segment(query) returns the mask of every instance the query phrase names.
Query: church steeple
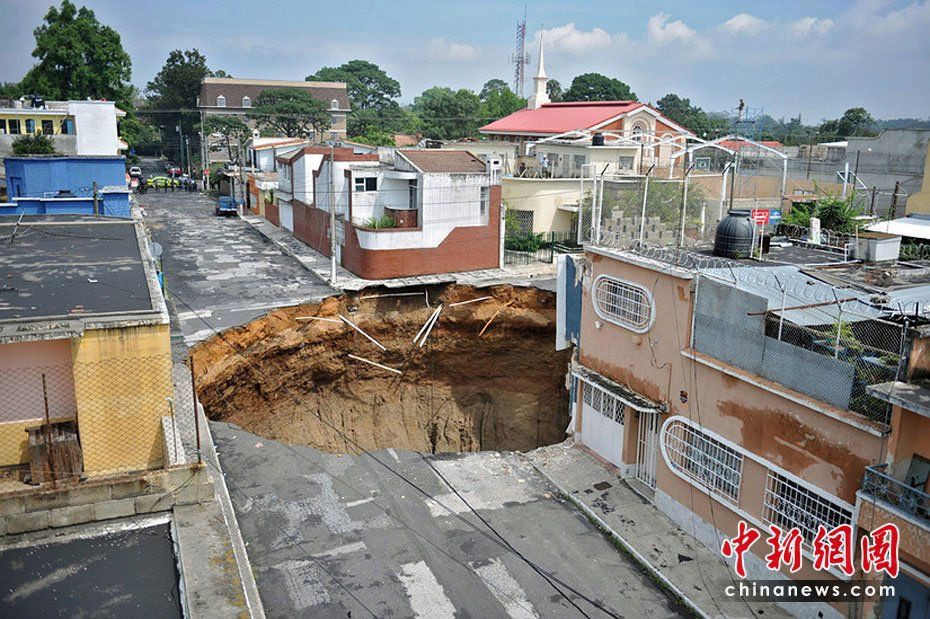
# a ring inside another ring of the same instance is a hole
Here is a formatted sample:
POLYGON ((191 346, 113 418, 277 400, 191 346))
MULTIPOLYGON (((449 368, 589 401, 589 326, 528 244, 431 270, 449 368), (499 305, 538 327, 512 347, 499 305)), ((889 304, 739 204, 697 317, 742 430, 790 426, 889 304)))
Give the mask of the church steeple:
POLYGON ((534 91, 533 96, 529 97, 527 105, 528 109, 536 109, 550 101, 547 91, 548 78, 545 71, 544 58, 543 37, 541 32, 540 37, 537 74, 534 77, 534 91))

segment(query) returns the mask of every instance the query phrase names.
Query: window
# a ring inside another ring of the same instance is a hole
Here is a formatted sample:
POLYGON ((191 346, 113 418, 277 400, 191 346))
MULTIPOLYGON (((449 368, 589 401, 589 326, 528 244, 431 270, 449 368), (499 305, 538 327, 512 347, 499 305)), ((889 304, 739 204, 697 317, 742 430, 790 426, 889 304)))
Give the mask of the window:
POLYGON ((576 177, 580 177, 582 172, 583 167, 587 162, 587 157, 583 155, 573 155, 573 175, 576 177))
POLYGON ((36 124, 35 120, 30 118, 31 119, 26 119, 25 126, 26 124, 26 134, 34 134, 35 132, 36 124))
POLYGON ((0 134, 6 134, 7 132, 7 121, 4 119, 0 119, 0 134))
POLYGON ((331 125, 335 127, 335 126, 339 125, 340 121, 342 117, 338 115, 331 115, 331 125))
POLYGON ((643 333, 651 329, 654 317, 654 303, 651 293, 646 289, 638 285, 601 274, 595 281, 592 288, 593 305, 597 315, 607 321, 638 333, 643 333))
POLYGON ((623 425, 625 420, 625 404, 616 396, 602 388, 589 382, 584 382, 583 387, 583 400, 586 405, 600 414, 617 423, 623 425))
POLYGON ((643 126, 637 125, 632 128, 632 139, 638 142, 642 142, 644 137, 644 131, 643 126))
POLYGON ((20 121, 17 117, 16 119, 9 119, 9 134, 14 135, 21 133, 21 126, 20 121))
POLYGON ((521 234, 528 234, 533 232, 534 222, 534 211, 516 210, 512 210, 514 220, 517 226, 517 231, 521 234))
POLYGON ((52 120, 41 120, 41 129, 43 134, 50 135, 54 133, 54 124, 52 120))
POLYGON ((417 180, 409 180, 408 191, 409 209, 417 209, 419 204, 418 195, 418 187, 417 180))
POLYGON ((216 97, 216 106, 219 107, 226 107, 226 100, 225 96, 221 95, 220 95, 216 97))
POLYGON ((768 470, 763 506, 763 519, 765 523, 777 525, 785 530, 798 527, 808 546, 812 544, 820 524, 830 530, 841 524, 851 524, 852 520, 851 510, 818 493, 813 491, 774 471, 768 470))
POLYGON ((677 420, 668 424, 662 436, 663 450, 670 468, 678 475, 694 481, 719 495, 734 505, 738 505, 743 459, 742 454, 697 428, 677 420))
POLYGON ((60 133, 68 135, 74 134, 74 123, 72 119, 66 119, 61 122, 60 129, 60 133))
POLYGON ((377 177, 365 177, 363 178, 354 178, 354 192, 370 192, 377 191, 377 177))
POLYGON ((620 156, 618 159, 618 170, 632 170, 634 166, 634 156, 620 156))
POLYGON ((247 96, 243 96, 241 105, 244 109, 245 108, 251 107, 251 98, 247 96))

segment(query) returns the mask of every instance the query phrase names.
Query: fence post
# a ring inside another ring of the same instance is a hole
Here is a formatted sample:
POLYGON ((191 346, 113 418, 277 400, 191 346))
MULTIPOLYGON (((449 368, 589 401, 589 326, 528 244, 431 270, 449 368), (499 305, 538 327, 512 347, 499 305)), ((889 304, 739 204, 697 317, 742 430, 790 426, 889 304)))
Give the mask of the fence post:
POLYGON ((841 339, 842 317, 842 305, 839 301, 835 291, 837 290, 833 289, 833 295, 836 300, 838 309, 837 321, 836 342, 835 340, 834 358, 838 359, 839 348, 841 339))
POLYGON ((787 288, 782 284, 777 276, 774 276, 777 283, 782 292, 782 302, 781 311, 779 317, 778 336, 778 340, 781 341, 783 329, 784 316, 786 305, 787 292, 787 288))
POLYGON ((189 356, 189 359, 192 388, 193 410, 197 457, 198 463, 202 463, 201 434, 199 424, 199 415, 196 384, 194 360, 192 352, 189 356))

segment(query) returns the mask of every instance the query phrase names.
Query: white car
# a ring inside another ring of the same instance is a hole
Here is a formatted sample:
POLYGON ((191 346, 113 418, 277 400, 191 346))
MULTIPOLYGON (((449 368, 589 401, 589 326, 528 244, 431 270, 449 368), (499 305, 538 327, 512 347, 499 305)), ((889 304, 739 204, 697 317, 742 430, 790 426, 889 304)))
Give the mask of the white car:
POLYGON ((137 178, 142 176, 142 171, 140 167, 136 166, 133 166, 129 168, 129 173, 130 177, 137 178))

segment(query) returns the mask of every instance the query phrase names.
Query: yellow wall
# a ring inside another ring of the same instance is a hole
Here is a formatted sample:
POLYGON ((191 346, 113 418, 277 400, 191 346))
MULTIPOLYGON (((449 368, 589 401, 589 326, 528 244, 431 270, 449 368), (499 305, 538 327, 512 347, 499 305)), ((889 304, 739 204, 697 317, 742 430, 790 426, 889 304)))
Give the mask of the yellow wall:
POLYGON ((906 204, 905 214, 919 213, 926 214, 930 213, 930 144, 928 144, 928 151, 925 163, 922 185, 921 191, 909 197, 906 204))
POLYGON ((107 329, 87 331, 82 339, 73 341, 72 355, 75 371, 75 392, 78 422, 85 470, 89 475, 156 468, 164 465, 161 418, 169 413, 168 399, 172 394, 171 358, 168 324, 120 329, 107 329))
MULTIPOLYGON (((20 120, 20 134, 26 134, 26 120, 30 119, 35 121, 35 133, 42 133, 42 120, 53 120, 53 134, 62 134, 61 125, 64 120, 70 119, 74 122, 72 117, 59 114, 54 115, 37 113, 28 115, 20 114, 4 114, 0 113, 0 120, 6 120, 7 127, 11 121, 20 120)), ((6 132, 9 133, 9 128, 6 132)))
POLYGON ((502 179, 502 199, 507 205, 508 209, 530 211, 534 211, 533 232, 537 233, 553 231, 567 232, 572 229, 573 214, 567 211, 557 209, 561 205, 577 204, 579 199, 580 179, 526 179, 506 177, 502 179))

